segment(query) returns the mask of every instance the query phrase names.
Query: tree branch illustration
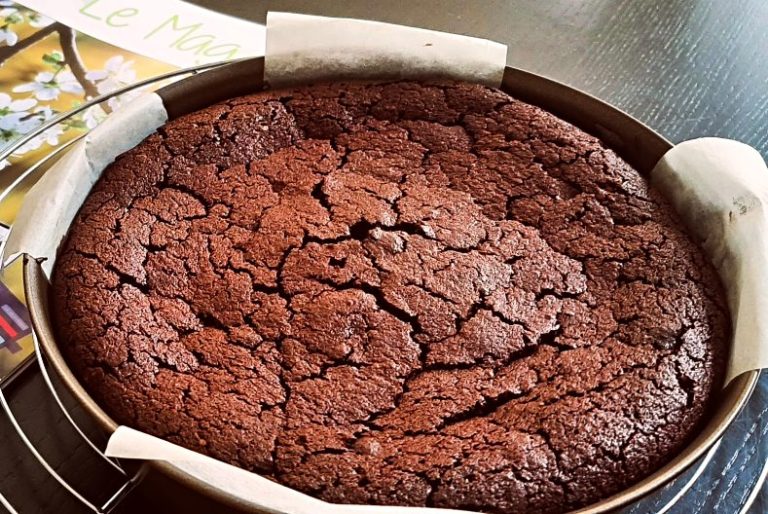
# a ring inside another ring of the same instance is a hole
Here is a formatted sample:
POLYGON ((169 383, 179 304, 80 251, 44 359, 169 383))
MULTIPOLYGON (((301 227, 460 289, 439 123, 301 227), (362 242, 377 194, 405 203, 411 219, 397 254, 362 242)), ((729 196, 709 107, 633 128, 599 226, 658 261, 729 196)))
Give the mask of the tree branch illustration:
MULTIPOLYGON (((56 22, 37 31, 20 41, 15 46, 7 46, 0 48, 0 67, 2 67, 8 59, 27 48, 44 39, 55 32, 58 34, 64 60, 64 64, 68 65, 74 77, 83 88, 87 98, 94 98, 99 96, 99 92, 95 84, 86 77, 87 71, 78 51, 75 31, 62 23, 56 22)), ((107 115, 113 110, 105 103, 101 103, 101 107, 107 115)))
MULTIPOLYGON (((100 95, 94 83, 86 78, 87 71, 84 66, 77 49, 75 31, 70 28, 62 25, 58 30, 61 45, 65 63, 68 64, 72 73, 83 88, 87 97, 94 98, 100 95)), ((104 106, 105 112, 109 113, 108 106, 104 106)))
POLYGON ((0 67, 11 57, 16 54, 40 41, 54 32, 59 31, 66 26, 57 22, 42 28, 24 39, 18 41, 16 45, 12 46, 7 46, 0 48, 0 67))

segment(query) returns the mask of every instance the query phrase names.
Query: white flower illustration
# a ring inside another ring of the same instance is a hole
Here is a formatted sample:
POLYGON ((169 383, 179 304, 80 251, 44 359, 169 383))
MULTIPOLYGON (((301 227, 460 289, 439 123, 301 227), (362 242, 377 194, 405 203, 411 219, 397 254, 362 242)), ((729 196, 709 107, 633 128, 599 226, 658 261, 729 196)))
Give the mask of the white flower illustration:
POLYGON ((49 145, 54 146, 59 145, 59 138, 64 132, 63 128, 58 124, 46 130, 39 136, 43 141, 49 145))
POLYGON ((86 75, 87 79, 95 82, 99 93, 104 94, 108 93, 135 81, 136 77, 136 73, 133 67, 133 61, 126 61, 122 55, 117 55, 108 59, 105 63, 103 70, 97 70, 89 71, 86 75))
MULTIPOLYGON (((48 71, 39 71, 29 82, 17 84, 11 91, 27 98, 19 99, 0 91, 0 148, 34 131, 59 114, 54 101, 64 99, 76 105, 85 99, 84 81, 82 76, 73 74, 61 51, 53 50, 44 54, 42 60, 48 71), (74 98, 68 98, 65 94, 71 94, 74 98)), ((92 129, 105 120, 109 112, 116 110, 140 95, 142 91, 130 91, 101 104, 89 108, 75 117, 71 117, 35 136, 14 151, 8 159, 0 159, 0 169, 14 164, 18 158, 29 152, 42 149, 48 145, 54 148, 74 133, 92 129)), ((29 9, 24 8, 9 0, 0 0, 0 47, 17 45, 20 39, 14 30, 23 25, 39 29, 50 26, 55 20, 29 9)), ((85 79, 92 82, 99 94, 104 95, 134 83, 138 77, 133 62, 122 55, 114 55, 103 63, 103 69, 86 71, 85 79)))
POLYGON ((130 102, 140 96, 145 92, 146 88, 142 88, 140 89, 128 91, 116 97, 110 98, 107 103, 112 111, 115 111, 124 105, 130 102))
POLYGON ((0 117, 0 131, 2 131, 4 139, 8 139, 18 134, 23 134, 30 131, 34 123, 34 116, 33 116, 26 112, 13 112, 0 117))
POLYGON ((14 46, 18 41, 18 35, 7 27, 3 28, 0 28, 0 43, 5 42, 9 46, 14 46))
POLYGON ((84 90, 72 73, 68 71, 61 71, 55 74, 51 72, 41 72, 36 75, 33 82, 22 84, 13 88, 13 92, 33 92, 35 97, 39 100, 44 101, 54 100, 58 98, 61 92, 79 94, 83 94, 84 90))
POLYGON ((89 130, 94 128, 97 126, 105 119, 106 115, 102 108, 98 105, 94 105, 85 110, 82 116, 82 120, 86 126, 89 130))
POLYGON ((38 149, 42 146, 43 141, 41 137, 43 134, 36 136, 16 149, 16 151, 12 154, 15 156, 19 156, 38 149))
POLYGON ((26 111, 33 107, 37 104, 37 101, 33 99, 29 99, 13 100, 10 95, 0 92, 0 115, 6 114, 9 112, 15 112, 26 111))
MULTIPOLYGON (((43 123, 54 116, 55 112, 47 105, 38 105, 35 99, 29 99, 13 100, 8 94, 0 93, 0 142, 9 143, 39 127, 43 123), (28 111, 34 107, 34 111, 28 111)), ((39 148, 45 143, 54 146, 59 144, 59 138, 64 131, 62 127, 57 125, 36 136, 13 152, 16 157, 39 148)), ((0 162, 0 169, 9 164, 7 160, 0 162)))
POLYGON ((56 114, 49 105, 41 105, 34 108, 34 113, 43 121, 47 121, 51 118, 56 114))
POLYGON ((15 154, 24 154, 38 149, 45 143, 52 146, 55 146, 59 144, 59 138, 64 132, 63 128, 59 125, 55 125, 36 136, 16 150, 15 154))
POLYGON ((34 116, 27 111, 38 103, 33 99, 13 100, 8 94, 0 93, 0 130, 2 139, 6 141, 20 134, 23 134, 32 130, 34 123, 34 116))
MULTIPOLYGON (((0 120, 0 140, 4 143, 9 143, 28 133, 40 124, 40 120, 26 113, 13 113, 13 114, 1 117, 0 120)), ((13 153, 19 155, 29 151, 22 146, 13 153)))

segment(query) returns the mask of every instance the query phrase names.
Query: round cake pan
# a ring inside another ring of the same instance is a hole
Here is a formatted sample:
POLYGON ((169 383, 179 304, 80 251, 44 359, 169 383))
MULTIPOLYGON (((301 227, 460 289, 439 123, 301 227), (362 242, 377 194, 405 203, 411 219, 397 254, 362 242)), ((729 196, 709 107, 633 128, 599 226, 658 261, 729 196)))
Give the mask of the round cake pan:
MULTIPOLYGON (((599 138, 646 177, 672 144, 661 136, 629 115, 587 94, 537 75, 507 66, 500 89, 519 99, 547 110, 599 138)), ((758 380, 759 372, 754 371, 740 375, 719 393, 709 417, 695 439, 663 467, 642 481, 615 495, 576 511, 580 514, 606 513, 635 501, 668 483, 703 456, 720 438, 747 401, 758 380)), ((268 87, 263 78, 264 57, 231 63, 177 82, 158 90, 171 119, 232 97, 248 94, 268 87)), ((26 256, 24 264, 24 285, 32 323, 40 344, 56 374, 85 409, 109 435, 118 426, 90 397, 69 368, 57 346, 49 314, 49 282, 38 261, 26 256)), ((187 505, 186 512, 220 512, 223 507, 238 512, 264 513, 259 507, 187 474, 169 462, 153 461, 142 486, 155 498, 173 507, 171 512, 187 505)))

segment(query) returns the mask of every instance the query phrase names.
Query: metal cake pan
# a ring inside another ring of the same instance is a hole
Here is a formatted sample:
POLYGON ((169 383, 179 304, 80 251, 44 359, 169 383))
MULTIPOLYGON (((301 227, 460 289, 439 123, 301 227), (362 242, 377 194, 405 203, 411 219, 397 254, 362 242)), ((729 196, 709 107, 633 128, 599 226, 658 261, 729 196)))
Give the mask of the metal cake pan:
MULTIPOLYGON (((647 176, 664 153, 673 146, 670 142, 629 115, 585 93, 543 77, 507 66, 500 89, 519 99, 547 110, 599 138, 637 170, 647 176)), ((609 512, 638 500, 668 483, 696 462, 718 441, 748 400, 758 380, 759 372, 753 371, 738 376, 716 397, 714 407, 702 430, 688 446, 652 475, 615 495, 573 512, 580 514, 595 514, 609 512)), ((225 99, 258 91, 269 86, 263 81, 264 57, 231 63, 177 82, 158 90, 171 120, 225 99)), ((51 366, 62 382, 104 431, 110 435, 118 426, 89 395, 67 365, 56 343, 48 307, 50 284, 38 261, 25 255, 23 278, 27 302, 34 330, 41 347, 51 366)), ((259 513, 270 512, 185 473, 171 463, 160 461, 148 462, 149 471, 142 482, 142 488, 158 500, 166 502, 172 511, 183 508, 185 512, 212 512, 226 508, 236 512, 259 513)))

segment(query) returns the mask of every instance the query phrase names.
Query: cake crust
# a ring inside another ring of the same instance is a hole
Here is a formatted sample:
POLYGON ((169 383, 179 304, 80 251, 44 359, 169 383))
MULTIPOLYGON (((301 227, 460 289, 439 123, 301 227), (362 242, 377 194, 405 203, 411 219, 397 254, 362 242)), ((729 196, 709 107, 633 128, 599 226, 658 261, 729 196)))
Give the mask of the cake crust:
POLYGON ((110 166, 86 200, 57 259, 51 303, 60 346, 85 387, 115 420, 271 478, 290 487, 332 502, 434 506, 499 513, 568 511, 614 494, 660 467, 692 438, 722 380, 730 327, 721 289, 713 270, 645 180, 599 141, 544 111, 489 88, 468 83, 398 83, 321 85, 236 98, 170 122, 110 166))

